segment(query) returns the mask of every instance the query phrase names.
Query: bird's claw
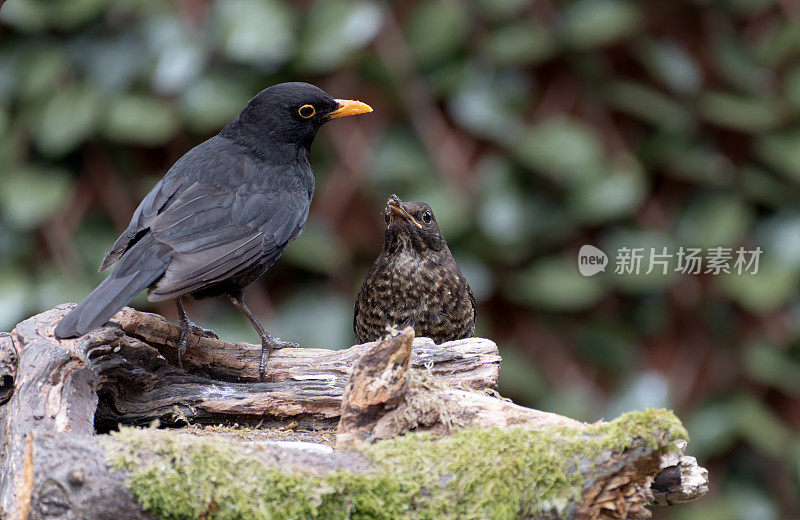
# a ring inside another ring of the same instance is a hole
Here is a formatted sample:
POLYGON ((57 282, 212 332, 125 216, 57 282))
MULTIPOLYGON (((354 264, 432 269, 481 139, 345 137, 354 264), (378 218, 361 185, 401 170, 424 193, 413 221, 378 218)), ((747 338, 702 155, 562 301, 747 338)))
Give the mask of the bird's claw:
POLYGON ((207 329, 199 326, 195 324, 192 324, 191 329, 192 333, 198 336, 215 339, 219 339, 218 335, 211 329, 207 329))
POLYGON ((279 338, 273 337, 272 349, 287 348, 300 348, 299 344, 292 342, 283 340, 279 338))

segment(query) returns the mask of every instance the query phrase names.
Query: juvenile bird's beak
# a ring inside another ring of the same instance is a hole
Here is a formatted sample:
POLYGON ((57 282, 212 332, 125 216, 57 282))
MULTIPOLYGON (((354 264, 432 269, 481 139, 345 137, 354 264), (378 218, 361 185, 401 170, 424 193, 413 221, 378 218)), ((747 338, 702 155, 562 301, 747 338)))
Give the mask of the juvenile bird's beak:
POLYGON ((328 113, 326 117, 330 119, 372 112, 373 110, 370 106, 362 102, 353 100, 335 99, 338 104, 338 108, 332 112, 328 113))
POLYGON ((394 200, 391 200, 388 202, 388 206, 395 217, 411 222, 419 228, 424 227, 419 223, 394 200))

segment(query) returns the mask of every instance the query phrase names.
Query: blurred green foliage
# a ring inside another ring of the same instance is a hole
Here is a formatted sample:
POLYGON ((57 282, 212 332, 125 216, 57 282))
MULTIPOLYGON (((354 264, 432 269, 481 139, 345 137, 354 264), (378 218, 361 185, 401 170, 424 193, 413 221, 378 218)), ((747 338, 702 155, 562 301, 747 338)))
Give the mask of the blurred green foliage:
MULTIPOLYGON (((319 186, 307 230, 263 280, 248 291, 248 299, 276 335, 311 345, 339 347, 351 344, 352 299, 382 240, 381 207, 388 193, 429 201, 479 301, 479 333, 497 340, 504 357, 501 390, 520 402, 592 421, 644 406, 672 406, 686 421, 693 438, 690 448, 712 471, 712 495, 696 504, 673 508, 668 518, 771 519, 800 518, 800 297, 800 59, 800 19, 790 3, 775 0, 633 1, 418 0, 394 4, 367 0, 315 0, 294 4, 284 0, 6 0, 0 16, 0 330, 30 314, 84 296, 102 277, 95 268, 146 192, 180 155, 217 131, 260 89, 283 80, 309 80, 339 97, 361 98, 377 110, 367 118, 333 123, 321 131, 313 152, 319 186), (614 274, 613 253, 620 247, 732 247, 763 248, 759 275, 614 274), (589 279, 577 273, 577 250, 588 242, 612 255, 607 271, 589 279)), ((193 304, 189 314, 230 340, 257 340, 246 321, 221 300, 193 304)), ((134 304, 175 318, 171 304, 153 306, 141 295, 134 304)))

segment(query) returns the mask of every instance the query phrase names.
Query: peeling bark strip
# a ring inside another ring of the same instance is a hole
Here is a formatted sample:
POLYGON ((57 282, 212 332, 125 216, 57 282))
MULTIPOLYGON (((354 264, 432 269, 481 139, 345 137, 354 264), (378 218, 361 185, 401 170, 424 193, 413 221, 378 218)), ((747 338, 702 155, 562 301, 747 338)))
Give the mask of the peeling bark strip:
POLYGON ((426 371, 412 369, 408 358, 415 332, 409 326, 397 335, 376 344, 357 362, 345 388, 340 422, 337 427, 337 447, 342 448, 394 437, 410 431, 428 431, 437 435, 451 434, 455 429, 473 426, 505 428, 531 425, 542 426, 547 425, 581 429, 589 425, 559 415, 526 408, 486 394, 452 388, 426 371))

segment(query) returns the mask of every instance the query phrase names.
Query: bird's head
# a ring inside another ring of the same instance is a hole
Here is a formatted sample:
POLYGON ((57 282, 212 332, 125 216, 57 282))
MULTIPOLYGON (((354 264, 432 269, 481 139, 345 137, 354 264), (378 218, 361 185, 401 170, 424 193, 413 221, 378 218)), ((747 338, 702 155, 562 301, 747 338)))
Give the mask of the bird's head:
POLYGON ((372 108, 367 104, 357 101, 333 98, 321 89, 311 84, 299 82, 290 82, 274 85, 263 90, 250 100, 245 110, 228 126, 238 132, 250 133, 261 139, 268 136, 273 142, 301 146, 309 149, 320 126, 329 120, 341 117, 371 112, 372 108))
POLYGON ((398 196, 393 194, 388 199, 384 214, 386 226, 384 249, 393 252, 411 247, 418 252, 428 251, 435 252, 445 250, 447 246, 444 238, 439 228, 435 217, 429 205, 425 203, 415 201, 403 202, 398 196))

